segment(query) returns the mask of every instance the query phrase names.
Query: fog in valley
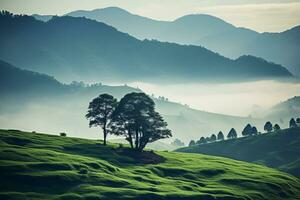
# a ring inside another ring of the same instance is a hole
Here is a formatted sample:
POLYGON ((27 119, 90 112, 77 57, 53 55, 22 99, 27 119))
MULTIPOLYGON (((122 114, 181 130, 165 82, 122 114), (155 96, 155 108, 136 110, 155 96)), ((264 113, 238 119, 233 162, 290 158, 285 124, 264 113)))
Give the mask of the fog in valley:
POLYGON ((217 84, 207 84, 203 83, 195 84, 184 84, 162 85, 157 85, 137 82, 128 85, 138 87, 149 94, 154 94, 157 96, 163 96, 167 98, 171 101, 178 102, 186 104, 192 108, 200 110, 229 115, 242 116, 263 117, 264 111, 265 111, 275 105, 292 97, 300 95, 300 83, 282 82, 275 81, 269 80, 271 81, 261 81, 237 83, 217 84))
MULTIPOLYGON (((2 106, 0 114, 0 127, 7 129, 16 129, 57 134, 61 132, 66 132, 69 136, 98 139, 102 138, 102 130, 99 128, 88 128, 88 121, 85 117, 89 101, 101 93, 110 93, 119 99, 128 92, 141 90, 155 98, 156 106, 168 123, 170 128, 173 132, 173 138, 163 141, 168 144, 176 138, 179 138, 186 143, 191 139, 198 139, 202 136, 208 136, 221 130, 226 135, 231 127, 235 127, 239 135, 247 122, 257 126, 258 130, 263 132, 263 124, 269 119, 264 117, 268 114, 271 107, 294 96, 299 95, 300 89, 300 84, 298 83, 267 81, 258 81, 256 82, 249 82, 225 84, 203 84, 157 85, 139 82, 123 84, 117 92, 110 86, 101 86, 90 91, 89 86, 85 86, 78 92, 77 92, 56 97, 51 94, 42 96, 39 98, 31 99, 26 102, 16 100, 6 103, 7 107, 2 106)), ((281 122, 281 127, 288 127, 288 118, 295 116, 290 115, 283 117, 285 121, 281 122)), ((279 123, 281 118, 277 113, 275 118, 273 115, 274 122, 279 123)), ((109 139, 116 139, 116 136, 109 136, 109 139)))

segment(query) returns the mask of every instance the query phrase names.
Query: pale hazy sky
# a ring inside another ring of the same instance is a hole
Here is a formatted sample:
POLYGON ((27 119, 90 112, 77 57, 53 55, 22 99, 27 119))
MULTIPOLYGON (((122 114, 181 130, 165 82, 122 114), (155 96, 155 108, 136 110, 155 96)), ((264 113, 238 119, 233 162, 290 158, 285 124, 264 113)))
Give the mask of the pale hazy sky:
POLYGON ((35 13, 40 14, 54 14, 61 15, 74 10, 89 10, 111 6, 115 6, 123 8, 133 13, 152 18, 162 20, 173 20, 181 16, 192 13, 204 13, 213 15, 221 18, 237 26, 246 27, 262 32, 266 31, 271 32, 276 32, 285 30, 300 24, 300 0, 175 0, 91 0, 9 0, 0 0, 0 9, 8 10, 14 13, 31 14, 35 13))

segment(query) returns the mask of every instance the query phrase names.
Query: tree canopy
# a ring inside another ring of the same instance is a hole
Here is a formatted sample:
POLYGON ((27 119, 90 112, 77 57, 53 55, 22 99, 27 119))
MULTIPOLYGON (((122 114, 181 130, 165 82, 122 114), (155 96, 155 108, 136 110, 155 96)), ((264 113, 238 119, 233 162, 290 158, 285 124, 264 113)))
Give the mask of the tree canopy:
POLYGON ((171 131, 167 128, 167 124, 159 113, 155 111, 155 104, 153 100, 147 95, 143 93, 137 93, 133 92, 125 95, 120 101, 113 114, 112 121, 110 125, 113 134, 125 136, 126 140, 130 143, 131 147, 136 149, 140 151, 144 149, 147 143, 153 142, 159 139, 172 137, 171 131))
POLYGON ((243 128, 242 135, 245 136, 250 136, 252 133, 252 126, 249 124, 248 123, 244 129, 243 128))
POLYGON ((232 139, 237 138, 237 133, 235 129, 233 127, 229 132, 227 136, 228 139, 232 139))
POLYGON ((117 104, 117 100, 112 96, 108 94, 102 94, 92 100, 89 104, 88 111, 85 118, 89 119, 89 125, 90 127, 95 126, 100 126, 103 130, 104 141, 104 145, 106 145, 106 140, 108 133, 108 125, 111 120, 111 117, 114 110, 117 104))
POLYGON ((220 140, 224 140, 224 135, 222 131, 220 131, 217 136, 217 139, 220 140))
POLYGON ((266 122, 264 126, 264 130, 267 132, 271 132, 273 130, 273 126, 271 122, 269 121, 267 122, 266 122))
POLYGON ((217 138, 215 134, 212 134, 210 138, 211 143, 212 142, 214 142, 218 139, 217 138))
POLYGON ((197 142, 197 144, 204 144, 208 142, 206 140, 205 137, 202 136, 197 142))
POLYGON ((294 118, 292 118, 289 122, 289 126, 290 128, 297 127, 297 126, 296 122, 294 118))
POLYGON ((258 131, 256 127, 254 125, 251 129, 251 135, 257 135, 258 133, 258 131))
POLYGON ((196 144, 194 140, 191 140, 189 144, 189 146, 195 146, 196 144))
POLYGON ((275 130, 273 131, 278 131, 282 128, 277 124, 275 124, 273 129, 275 130))

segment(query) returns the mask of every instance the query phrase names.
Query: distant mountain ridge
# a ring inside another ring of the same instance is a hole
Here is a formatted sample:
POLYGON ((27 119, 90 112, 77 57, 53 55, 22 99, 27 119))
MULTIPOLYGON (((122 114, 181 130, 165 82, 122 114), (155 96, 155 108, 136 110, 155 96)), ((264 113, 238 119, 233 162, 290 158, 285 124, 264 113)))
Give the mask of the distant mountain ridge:
POLYGON ((233 60, 221 56, 202 47, 196 46, 181 45, 147 40, 141 41, 124 33, 118 31, 114 28, 102 23, 89 19, 65 16, 66 17, 55 17, 46 22, 39 21, 29 16, 17 16, 7 13, 2 13, 0 17, 0 27, 5 27, 0 34, 0 58, 23 68, 49 74, 54 76, 60 80, 69 81, 75 80, 100 81, 115 81, 119 82, 130 81, 163 82, 167 82, 172 83, 176 82, 223 81, 243 81, 292 77, 291 73, 282 66, 272 63, 267 62, 259 58, 248 56, 233 60))
POLYGON ((120 30, 140 39, 154 39, 182 44, 200 45, 219 53, 227 57, 236 58, 242 55, 251 55, 261 57, 270 61, 281 64, 299 76, 300 74, 300 60, 298 54, 300 50, 300 25, 289 30, 279 33, 259 33, 249 29, 236 27, 218 18, 209 15, 199 14, 187 15, 179 18, 173 21, 159 21, 132 14, 124 9, 113 7, 107 7, 109 8, 97 9, 90 11, 74 11, 66 14, 70 16, 82 17, 82 16, 100 21, 115 27, 120 30))
POLYGON ((272 107, 266 112, 265 117, 273 120, 277 122, 278 123, 283 123, 288 124, 288 123, 291 118, 295 118, 295 119, 300 117, 300 96, 296 96, 279 103, 272 107))

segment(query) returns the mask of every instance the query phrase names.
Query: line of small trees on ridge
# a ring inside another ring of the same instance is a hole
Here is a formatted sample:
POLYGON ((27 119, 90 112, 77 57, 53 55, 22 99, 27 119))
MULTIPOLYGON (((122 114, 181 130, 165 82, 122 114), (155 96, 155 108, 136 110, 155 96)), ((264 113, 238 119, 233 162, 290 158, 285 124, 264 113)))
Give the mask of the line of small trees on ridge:
MULTIPOLYGON (((209 137, 201 137, 198 141, 192 140, 190 141, 189 146, 199 145, 203 144, 210 143, 218 141, 222 141, 225 139, 224 135, 222 131, 220 131, 217 135, 213 134, 209 137)), ((243 130, 242 132, 242 136, 246 137, 261 134, 261 132, 258 132, 257 128, 255 126, 251 126, 251 124, 247 124, 243 130)), ((273 125, 269 120, 268 122, 266 122, 264 126, 264 131, 265 129, 266 133, 269 133, 273 131, 277 132, 277 131, 281 130, 281 127, 277 124, 273 125)), ((289 122, 289 127, 292 128, 300 126, 300 118, 298 118, 295 120, 294 118, 290 118, 292 119, 289 122)), ((233 139, 238 137, 236 130, 233 128, 232 128, 227 135, 227 139, 233 139)))
POLYGON ((172 137, 171 131, 167 128, 167 124, 159 113, 155 111, 155 103, 149 96, 144 93, 137 93, 133 92, 125 95, 119 102, 112 95, 106 94, 102 94, 92 100, 89 104, 88 110, 86 117, 89 121, 89 126, 100 126, 103 131, 103 143, 106 144, 108 134, 111 134, 124 137, 129 143, 131 148, 141 152, 148 143, 164 138, 172 137))

